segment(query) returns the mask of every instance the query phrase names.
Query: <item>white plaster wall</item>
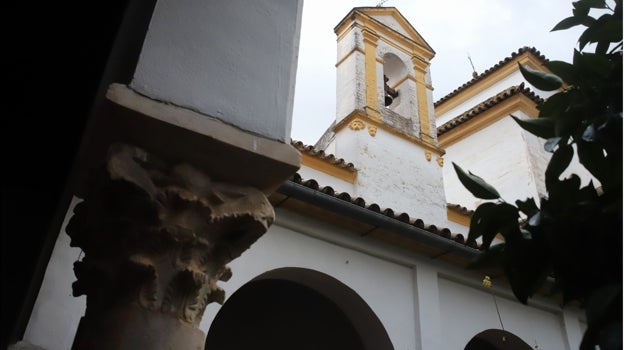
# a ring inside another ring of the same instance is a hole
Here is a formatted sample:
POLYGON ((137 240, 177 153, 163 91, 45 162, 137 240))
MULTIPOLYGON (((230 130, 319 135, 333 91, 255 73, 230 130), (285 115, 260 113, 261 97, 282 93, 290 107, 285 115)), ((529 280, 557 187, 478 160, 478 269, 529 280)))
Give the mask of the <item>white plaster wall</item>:
MULTIPOLYGON (((545 151, 543 146, 546 141, 522 129, 521 134, 527 150, 527 155, 531 170, 533 175, 532 175, 535 180, 536 190, 539 197, 547 197, 547 193, 545 183, 545 172, 549 161, 551 157, 551 154, 545 151)), ((524 119, 528 119, 528 116, 521 113, 518 113, 517 117, 524 119)), ((535 198, 536 202, 539 206, 539 199, 535 198)))
POLYGON ((516 86, 524 82, 525 86, 529 88, 541 98, 546 98, 552 95, 555 92, 545 92, 537 89, 532 86, 524 79, 519 71, 515 70, 513 73, 503 78, 487 88, 484 89, 461 104, 451 109, 437 117, 437 125, 440 126, 452 119, 462 114, 480 103, 513 86, 516 86))
POLYGON ((354 184, 348 182, 312 168, 302 165, 298 172, 304 180, 315 179, 320 186, 330 186, 337 192, 335 193, 345 192, 349 193, 351 196, 354 192, 354 184))
POLYGON ((191 109, 260 135, 281 141, 288 140, 290 135, 296 70, 303 0, 280 2, 268 0, 249 1, 235 0, 217 3, 200 0, 159 0, 156 5, 135 72, 131 87, 149 97, 191 109))
POLYGON ((337 64, 340 63, 336 68, 336 122, 340 121, 355 109, 363 109, 365 105, 365 77, 364 56, 363 52, 364 48, 363 39, 361 29, 353 26, 337 43, 337 64), (351 52, 356 48, 360 51, 351 52))
MULTIPOLYGON (((278 225, 273 225, 269 232, 257 241, 252 248, 230 264, 233 272, 233 278, 226 283, 221 283, 228 297, 243 285, 264 272, 281 267, 296 267, 312 269, 330 275, 354 290, 367 303, 383 324, 393 344, 395 349, 416 349, 415 336, 413 284, 411 268, 317 239, 278 225)), ((206 332, 219 309, 220 305, 210 304, 207 309, 200 328, 206 332)))
POLYGON ((66 350, 71 348, 77 327, 86 307, 86 296, 72 297, 72 284, 76 279, 73 273, 73 263, 78 260, 82 249, 69 247, 70 237, 64 232, 73 212, 73 207, 82 200, 74 197, 67 212, 49 262, 30 318, 26 328, 23 340, 31 344, 40 346, 48 350, 66 350))
POLYGON ((394 30, 406 37, 411 38, 410 36, 404 28, 400 25, 396 21, 391 15, 372 15, 371 17, 373 18, 394 30))
POLYGON ((352 27, 346 30, 348 31, 337 42, 337 63, 341 60, 352 51, 355 49, 364 50, 364 46, 362 33, 360 28, 356 27, 352 27))
POLYGON ((358 169, 358 175, 356 179, 354 195, 364 198, 369 204, 376 203, 383 208, 392 208, 396 213, 405 212, 413 218, 420 218, 427 223, 439 225, 446 220, 446 199, 444 195, 442 176, 442 169, 437 163, 434 155, 430 161, 425 160, 424 150, 417 145, 379 128, 375 136, 370 136, 366 129, 357 131, 345 129, 336 135, 336 155, 354 163, 358 169))
MULTIPOLYGON (((234 276, 227 282, 219 282, 228 297, 243 285, 264 272, 283 267, 297 267, 311 269, 330 275, 354 290, 369 306, 382 323, 396 349, 416 349, 427 350, 462 349, 470 338, 486 328, 496 327, 498 319, 493 310, 493 302, 488 291, 481 290, 473 275, 463 269, 413 254, 405 251, 278 208, 276 212, 276 223, 251 248, 230 264, 234 276)), ((69 248, 67 240, 61 235, 49 266, 32 316, 24 340, 49 350, 69 350, 80 317, 84 312, 84 298, 71 298, 69 289, 74 278, 70 264, 77 258, 76 250, 69 248)), ((568 349, 563 345, 566 341, 572 344, 580 340, 586 326, 579 310, 567 310, 563 316, 556 305, 545 304, 544 309, 524 306, 513 300, 510 291, 503 289, 499 304, 505 328, 524 339, 530 344, 534 338, 543 349, 568 349)), ((199 328, 206 332, 220 308, 219 304, 209 304, 199 328)))
POLYGON ((365 77, 364 56, 361 52, 356 51, 342 62, 336 69, 337 76, 336 85, 336 92, 337 96, 336 103, 336 123, 343 119, 352 112, 357 109, 362 109, 366 106, 365 97, 366 90, 365 77))
MULTIPOLYGON (((463 349, 473 336, 487 329, 502 329, 490 289, 470 287, 444 278, 439 278, 439 287, 440 318, 444 333, 443 349, 463 349)), ((565 333, 562 322, 562 312, 547 311, 536 307, 524 305, 515 300, 499 296, 495 298, 505 330, 514 334, 533 347, 537 345, 540 349, 578 349, 578 343, 568 348, 565 333)))
POLYGON ((437 125, 440 126, 452 119, 460 115, 484 101, 492 97, 506 89, 519 84, 522 82, 522 75, 517 71, 509 75, 498 81, 489 87, 481 91, 464 102, 442 114, 437 117, 437 125))
POLYGON ((404 117, 412 119, 413 122, 415 135, 419 135, 419 126, 420 122, 418 116, 418 107, 417 100, 416 83, 411 79, 407 79, 395 88, 399 91, 399 95, 389 107, 392 110, 396 113, 404 117))
MULTIPOLYGON (((459 165, 465 170, 469 170, 481 177, 496 188, 506 201, 513 203, 518 199, 523 200, 529 197, 533 197, 539 205, 539 198, 548 196, 545 186, 545 172, 552 153, 544 151, 545 140, 529 133, 523 129, 510 117, 506 117, 484 129, 446 148, 444 180, 447 202, 464 206, 473 210, 481 201, 468 192, 459 181, 451 163, 453 161, 459 165)), ((569 177, 573 173, 579 175, 582 184, 587 185, 591 179, 596 187, 601 184, 579 163, 576 153, 570 165, 562 174, 561 178, 569 177)), ((517 111, 511 114, 523 119, 529 118, 525 113, 517 111)))
POLYGON ((489 126, 446 148, 444 172, 444 186, 446 193, 446 198, 449 203, 459 204, 473 210, 482 202, 472 195, 459 181, 451 162, 455 162, 465 170, 469 171, 483 178, 490 184, 495 187, 504 199, 509 202, 513 202, 517 199, 525 199, 529 197, 537 198, 537 188, 523 136, 523 131, 512 118, 506 117, 489 126))

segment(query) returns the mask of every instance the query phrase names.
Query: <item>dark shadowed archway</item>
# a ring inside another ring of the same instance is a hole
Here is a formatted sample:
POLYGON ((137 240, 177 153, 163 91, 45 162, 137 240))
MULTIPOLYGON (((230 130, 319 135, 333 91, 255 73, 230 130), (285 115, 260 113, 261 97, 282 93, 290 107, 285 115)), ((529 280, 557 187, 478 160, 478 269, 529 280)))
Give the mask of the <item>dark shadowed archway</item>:
POLYGON ((532 347, 517 336, 507 331, 496 329, 488 329, 476 335, 469 341, 464 350, 532 350, 532 347))
POLYGON ((281 268, 264 273, 237 290, 222 307, 213 321, 207 336, 205 350, 220 349, 372 349, 378 350, 394 349, 382 324, 364 300, 350 288, 332 277, 314 270, 298 268, 281 268))

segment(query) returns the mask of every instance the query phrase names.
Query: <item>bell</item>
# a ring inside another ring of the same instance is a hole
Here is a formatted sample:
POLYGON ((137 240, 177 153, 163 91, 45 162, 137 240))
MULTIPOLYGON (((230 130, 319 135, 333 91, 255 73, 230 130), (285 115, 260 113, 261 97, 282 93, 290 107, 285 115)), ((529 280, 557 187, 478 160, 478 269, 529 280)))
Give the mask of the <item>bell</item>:
POLYGON ((396 90, 389 87, 387 83, 389 79, 388 77, 384 75, 384 79, 385 105, 386 107, 392 104, 394 98, 395 98, 400 94, 396 90))
POLYGON ((385 105, 386 107, 392 104, 393 100, 393 97, 387 93, 385 95, 385 105))

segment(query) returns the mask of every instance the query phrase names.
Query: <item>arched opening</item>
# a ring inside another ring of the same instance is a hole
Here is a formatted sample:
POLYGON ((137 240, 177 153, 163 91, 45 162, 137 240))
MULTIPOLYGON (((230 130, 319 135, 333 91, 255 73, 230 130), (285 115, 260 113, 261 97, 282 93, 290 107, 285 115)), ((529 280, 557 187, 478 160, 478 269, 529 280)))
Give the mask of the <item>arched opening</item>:
POLYGON ((532 350, 532 347, 517 336, 507 331, 496 329, 488 329, 476 335, 469 341, 464 350, 532 350))
POLYGON ((213 321, 207 336, 205 349, 341 349, 393 349, 391 342, 380 321, 365 302, 351 289, 337 280, 325 274, 313 270, 298 268, 283 268, 264 273, 237 290, 224 304, 213 321))
POLYGON ((384 87, 385 106, 393 111, 401 102, 401 90, 400 86, 407 76, 407 68, 403 61, 396 55, 392 53, 386 53, 383 57, 384 64, 383 65, 384 87))

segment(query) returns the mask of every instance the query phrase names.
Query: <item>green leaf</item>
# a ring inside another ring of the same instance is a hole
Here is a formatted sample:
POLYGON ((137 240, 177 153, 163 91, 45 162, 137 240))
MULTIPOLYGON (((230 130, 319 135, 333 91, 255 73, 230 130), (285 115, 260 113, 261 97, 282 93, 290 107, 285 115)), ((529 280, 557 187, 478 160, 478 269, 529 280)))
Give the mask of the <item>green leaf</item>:
POLYGON ((539 118, 550 118, 555 119, 560 116, 565 108, 569 103, 569 97, 571 92, 566 90, 555 94, 551 96, 545 101, 537 106, 538 110, 540 111, 539 118))
POLYGON ((545 118, 541 118, 533 119, 535 118, 525 119, 521 119, 513 115, 510 116, 523 128, 532 134, 542 138, 547 139, 555 136, 554 132, 554 128, 555 122, 551 119, 545 118))
POLYGON ((589 8, 595 8, 602 9, 606 8, 606 4, 604 0, 580 0, 572 3, 575 8, 578 6, 581 6, 589 8))
POLYGON ((544 146, 545 151, 552 153, 555 148, 559 143, 561 141, 561 137, 553 137, 548 139, 544 146))
POLYGON ((587 329, 583 337, 581 344, 580 349, 595 349, 598 344, 601 349, 622 349, 622 325, 621 321, 622 299, 622 288, 621 284, 611 284, 595 289, 591 294, 587 300, 586 307, 587 329))
POLYGON ((584 131, 581 137, 583 141, 590 142, 591 142, 595 141, 596 137, 596 131, 593 125, 594 124, 589 124, 584 131))
POLYGON ((507 203, 493 203, 490 202, 482 204, 476 209, 471 218, 471 222, 468 236, 468 240, 475 240, 482 236, 482 249, 488 249, 491 243, 498 233, 506 235, 510 228, 517 228, 519 224, 518 221, 519 216, 517 208, 507 203))
POLYGON ((584 23, 584 17, 573 16, 564 19, 554 26, 551 30, 551 32, 554 31, 563 30, 568 29, 575 26, 580 25, 584 23))
POLYGON ((553 154, 550 160, 546 170, 546 181, 547 187, 549 182, 557 181, 559 177, 562 173, 568 166, 572 159, 574 152, 572 146, 565 144, 567 145, 560 146, 553 154))
POLYGON ((609 176, 611 167, 604 153, 602 146, 595 142, 587 142, 580 139, 577 143, 577 153, 581 164, 604 185, 607 185, 609 181, 609 176))
POLYGON ((453 162, 452 163, 460 181, 466 189, 468 189, 475 197, 483 199, 496 199, 500 198, 500 195, 495 188, 490 185, 486 182, 482 178, 471 173, 466 173, 463 169, 453 162))
POLYGON ((518 63, 521 72, 524 78, 532 85, 538 89, 544 91, 552 91, 558 89, 563 85, 563 81, 558 76, 538 70, 533 69, 520 63, 518 63))
POLYGON ((533 295, 545 281, 550 271, 549 258, 549 252, 547 246, 538 239, 526 239, 517 226, 511 236, 515 239, 506 239, 505 253, 503 259, 503 266, 505 274, 509 281, 514 294, 519 301, 526 304, 529 297, 533 295))
POLYGON ((574 65, 567 62, 561 61, 549 61, 543 64, 556 75, 560 77, 564 81, 570 84, 575 84, 578 78, 575 69, 574 65))
POLYGON ((497 234, 501 234, 505 239, 509 239, 510 232, 517 231, 519 226, 518 219, 519 218, 518 209, 512 205, 507 203, 497 203, 493 205, 489 205, 484 208, 477 214, 477 210, 482 206, 489 203, 485 203, 480 205, 474 213, 470 222, 470 229, 468 233, 468 238, 478 237, 479 234, 482 238, 481 249, 488 249, 492 243, 497 234), (473 227, 473 220, 476 222, 473 227))
POLYGON ((587 17, 588 13, 589 13, 590 7, 585 4, 583 4, 583 1, 578 1, 574 3, 573 4, 573 8, 574 6, 573 13, 574 17, 587 17))
POLYGON ((478 206, 474 213, 472 214, 468 236, 468 241, 474 241, 479 238, 482 237, 488 226, 489 219, 494 211, 496 204, 491 202, 483 203, 478 206))
POLYGON ((538 226, 540 225, 542 220, 542 216, 541 212, 537 212, 529 218, 528 223, 529 226, 538 226))
POLYGON ((515 203, 519 210, 523 213, 529 217, 530 217, 540 210, 539 209, 534 199, 532 198, 528 198, 524 201, 518 200, 517 199, 515 203))
POLYGON ((486 269, 495 268, 500 266, 502 261, 505 247, 505 243, 501 243, 492 246, 487 250, 482 252, 476 256, 476 258, 467 265, 467 269, 486 269))
POLYGON ((612 67, 612 63, 608 58, 603 55, 596 54, 584 52, 578 57, 578 65, 585 71, 585 74, 590 73, 597 75, 601 78, 607 78, 611 75, 612 67))
POLYGON ((586 29, 580 36, 578 41, 579 43, 579 49, 582 50, 589 43, 593 43, 602 41, 617 42, 622 40, 622 23, 621 19, 615 19, 614 15, 606 14, 599 18, 586 29))

